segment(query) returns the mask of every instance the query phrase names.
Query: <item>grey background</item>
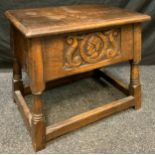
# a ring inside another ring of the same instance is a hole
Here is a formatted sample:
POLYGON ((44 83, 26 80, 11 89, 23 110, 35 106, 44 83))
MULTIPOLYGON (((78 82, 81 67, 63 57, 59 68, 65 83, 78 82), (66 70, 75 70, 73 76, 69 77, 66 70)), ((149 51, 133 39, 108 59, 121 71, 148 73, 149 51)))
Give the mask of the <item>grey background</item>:
POLYGON ((142 64, 152 65, 155 64, 155 53, 154 49, 155 39, 155 0, 33 0, 35 1, 29 0, 0 0, 0 63, 3 64, 10 63, 11 65, 12 59, 12 55, 10 50, 9 41, 9 24, 7 20, 4 15, 5 10, 13 9, 24 8, 43 7, 57 5, 77 4, 86 3, 101 3, 108 4, 119 7, 124 8, 131 10, 140 12, 145 13, 152 16, 152 21, 147 23, 143 24, 143 48, 142 55, 143 61, 142 59, 142 64))

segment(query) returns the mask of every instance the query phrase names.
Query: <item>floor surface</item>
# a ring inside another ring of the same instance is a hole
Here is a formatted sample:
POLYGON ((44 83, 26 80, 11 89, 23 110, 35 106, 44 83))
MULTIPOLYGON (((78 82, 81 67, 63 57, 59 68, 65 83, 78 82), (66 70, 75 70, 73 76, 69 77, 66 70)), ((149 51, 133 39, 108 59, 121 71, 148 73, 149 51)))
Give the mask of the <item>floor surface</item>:
MULTIPOLYGON (((137 111, 132 108, 109 117, 96 122, 92 124, 60 137, 48 143, 45 149, 37 153, 155 153, 155 66, 141 66, 141 80, 143 91, 143 104, 141 109, 137 111)), ((43 97, 45 101, 45 108, 47 124, 53 123, 93 108, 105 103, 118 99, 124 96, 124 95, 106 83, 102 85, 91 79, 85 79, 66 86, 59 87, 44 93, 43 97)), ((11 86, 12 86, 11 81, 12 76, 11 69, 0 69, 0 153, 34 153, 31 143, 31 140, 18 110, 12 99, 11 86)), ((127 65, 120 67, 110 68, 111 72, 117 75, 125 81, 129 81, 129 69, 127 65)), ((28 96, 26 99, 31 105, 32 97, 28 96)))

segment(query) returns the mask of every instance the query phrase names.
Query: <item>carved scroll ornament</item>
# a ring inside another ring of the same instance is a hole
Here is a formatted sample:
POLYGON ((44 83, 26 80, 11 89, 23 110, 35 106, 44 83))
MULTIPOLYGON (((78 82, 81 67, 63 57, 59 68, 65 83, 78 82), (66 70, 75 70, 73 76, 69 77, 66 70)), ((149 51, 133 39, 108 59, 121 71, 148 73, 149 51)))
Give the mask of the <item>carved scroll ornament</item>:
POLYGON ((67 38, 66 40, 67 44, 67 48, 65 54, 65 67, 69 68, 78 67, 85 64, 89 64, 96 63, 105 59, 109 59, 114 57, 120 54, 120 39, 119 41, 120 35, 119 30, 111 30, 109 31, 93 33, 81 36, 72 36, 67 38))

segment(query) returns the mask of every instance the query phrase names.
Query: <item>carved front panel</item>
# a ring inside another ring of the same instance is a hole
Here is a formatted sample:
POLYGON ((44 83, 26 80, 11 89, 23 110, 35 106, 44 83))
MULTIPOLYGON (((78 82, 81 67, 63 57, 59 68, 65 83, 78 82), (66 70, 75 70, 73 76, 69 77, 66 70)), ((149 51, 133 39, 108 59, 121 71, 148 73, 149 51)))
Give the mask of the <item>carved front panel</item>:
POLYGON ((121 46, 120 35, 120 29, 114 29, 112 30, 105 30, 107 31, 93 33, 77 36, 76 35, 67 37, 65 41, 64 60, 64 68, 67 69, 75 68, 80 66, 97 63, 104 60, 112 59, 120 55, 121 55, 121 49, 120 44, 121 46))
POLYGON ((44 61, 44 79, 47 81, 64 77, 85 72, 89 71, 110 65, 126 61, 133 60, 133 25, 125 25, 118 28, 118 27, 111 29, 110 28, 102 31, 93 32, 89 33, 84 32, 79 34, 78 32, 73 34, 53 36, 47 36, 42 39, 42 45, 44 61))

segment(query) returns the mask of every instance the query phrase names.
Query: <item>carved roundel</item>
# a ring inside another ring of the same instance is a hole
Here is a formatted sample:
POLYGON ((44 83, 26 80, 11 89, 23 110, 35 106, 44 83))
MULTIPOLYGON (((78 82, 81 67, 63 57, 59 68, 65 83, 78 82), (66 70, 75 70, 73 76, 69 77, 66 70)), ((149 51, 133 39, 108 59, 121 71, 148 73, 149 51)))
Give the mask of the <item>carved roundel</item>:
POLYGON ((102 37, 100 33, 96 33, 98 34, 93 35, 95 34, 90 34, 86 36, 85 37, 81 42, 80 45, 80 52, 81 56, 84 60, 85 61, 89 63, 94 63, 99 61, 104 55, 104 51, 106 44, 102 44, 107 41, 106 40, 106 39, 102 37))
POLYGON ((78 67, 85 64, 90 64, 99 62, 106 59, 112 59, 118 55, 120 54, 120 35, 119 30, 115 29, 117 30, 108 30, 103 32, 93 33, 85 35, 77 36, 69 36, 66 41, 67 44, 66 49, 67 47, 65 54, 65 67, 70 68, 74 67, 78 67))

